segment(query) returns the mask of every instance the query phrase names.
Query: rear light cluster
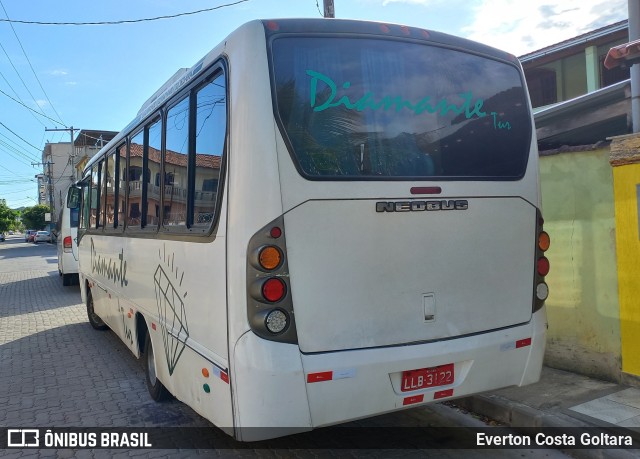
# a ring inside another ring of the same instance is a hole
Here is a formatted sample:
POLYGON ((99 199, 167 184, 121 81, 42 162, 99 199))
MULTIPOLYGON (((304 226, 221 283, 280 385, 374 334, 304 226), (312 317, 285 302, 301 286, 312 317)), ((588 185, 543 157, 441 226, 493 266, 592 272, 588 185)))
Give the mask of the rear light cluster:
POLYGON ((72 252, 72 237, 70 236, 65 236, 63 240, 63 250, 65 253, 69 253, 72 252))
POLYGON ((297 343, 297 338, 290 287, 283 218, 280 217, 256 233, 249 242, 247 256, 247 308, 249 324, 254 333, 263 338, 271 340, 289 343, 297 343))
POLYGON ((534 312, 540 309, 549 295, 549 288, 545 281, 545 276, 550 272, 550 262, 544 253, 550 248, 550 237, 543 229, 544 220, 538 211, 537 220, 537 228, 536 259, 535 282, 535 290, 533 312, 534 312))

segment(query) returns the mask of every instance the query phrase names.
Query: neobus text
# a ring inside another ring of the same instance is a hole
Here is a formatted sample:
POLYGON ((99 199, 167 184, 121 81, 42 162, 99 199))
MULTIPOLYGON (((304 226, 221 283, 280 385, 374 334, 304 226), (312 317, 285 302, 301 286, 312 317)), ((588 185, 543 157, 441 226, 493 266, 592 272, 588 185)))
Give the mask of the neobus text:
POLYGON ((400 212, 423 211, 456 210, 468 210, 468 200, 441 200, 439 201, 410 201, 388 202, 376 202, 376 212, 400 212))

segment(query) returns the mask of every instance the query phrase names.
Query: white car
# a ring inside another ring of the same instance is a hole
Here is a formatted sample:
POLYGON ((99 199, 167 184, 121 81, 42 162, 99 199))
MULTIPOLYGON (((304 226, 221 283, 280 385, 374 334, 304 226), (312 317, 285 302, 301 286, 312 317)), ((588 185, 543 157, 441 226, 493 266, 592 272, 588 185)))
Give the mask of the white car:
POLYGON ((51 242, 51 236, 49 232, 45 231, 37 231, 37 232, 34 238, 34 243, 43 242, 51 242))

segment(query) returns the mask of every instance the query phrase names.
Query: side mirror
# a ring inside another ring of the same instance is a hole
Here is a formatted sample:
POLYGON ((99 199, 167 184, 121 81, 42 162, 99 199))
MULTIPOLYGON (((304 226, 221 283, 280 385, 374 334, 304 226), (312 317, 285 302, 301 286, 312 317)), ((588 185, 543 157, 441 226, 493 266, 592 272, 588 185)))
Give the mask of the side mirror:
POLYGON ((79 208, 80 201, 81 197, 81 188, 72 185, 69 189, 67 197, 67 204, 66 202, 67 207, 72 209, 79 208))

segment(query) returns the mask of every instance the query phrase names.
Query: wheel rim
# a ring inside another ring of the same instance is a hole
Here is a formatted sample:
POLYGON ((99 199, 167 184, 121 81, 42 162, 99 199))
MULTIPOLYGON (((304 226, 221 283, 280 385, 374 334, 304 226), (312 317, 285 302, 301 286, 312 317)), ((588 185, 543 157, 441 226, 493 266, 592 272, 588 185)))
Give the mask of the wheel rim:
POLYGON ((149 341, 149 350, 147 358, 147 362, 149 378, 151 384, 155 387, 156 381, 156 375, 155 362, 153 346, 151 345, 151 341, 149 341))

